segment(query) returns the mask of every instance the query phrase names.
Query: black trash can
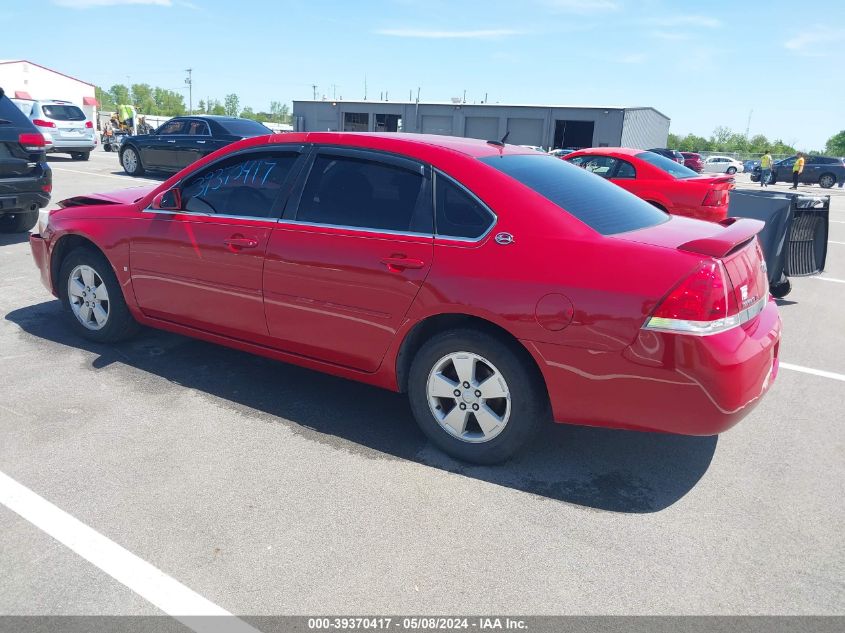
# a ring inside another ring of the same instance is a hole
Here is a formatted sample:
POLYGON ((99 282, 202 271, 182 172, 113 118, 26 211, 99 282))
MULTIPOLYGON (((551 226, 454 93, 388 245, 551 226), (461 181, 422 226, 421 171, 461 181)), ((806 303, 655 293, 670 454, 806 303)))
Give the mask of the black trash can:
POLYGON ((829 223, 830 197, 766 190, 753 190, 739 189, 731 192, 728 215, 735 217, 745 217, 763 220, 766 224, 759 237, 767 267, 771 294, 777 297, 784 297, 792 288, 788 276, 819 274, 823 270, 826 258, 829 223))
POLYGON ((805 276, 818 274, 824 270, 826 259, 829 228, 830 196, 813 196, 804 194, 793 196, 793 217, 789 233, 788 253, 786 259, 786 276, 805 276))

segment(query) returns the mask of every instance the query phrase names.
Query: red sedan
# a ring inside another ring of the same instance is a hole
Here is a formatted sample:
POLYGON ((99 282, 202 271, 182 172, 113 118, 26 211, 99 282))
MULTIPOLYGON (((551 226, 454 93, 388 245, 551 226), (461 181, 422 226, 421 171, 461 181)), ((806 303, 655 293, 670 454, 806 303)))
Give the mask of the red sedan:
POLYGON ((693 152, 680 152, 684 158, 684 165, 697 173, 701 173, 703 169, 703 160, 700 154, 693 152))
POLYGON ((563 158, 568 161, 605 178, 659 208, 671 214, 718 222, 727 218, 729 193, 735 184, 733 176, 715 175, 700 175, 687 167, 653 152, 627 148, 593 148, 576 151, 563 158))
POLYGON ((551 156, 499 143, 426 135, 313 133, 259 137, 235 143, 195 163, 155 188, 70 198, 51 214, 43 232, 29 239, 44 284, 62 301, 69 325, 86 338, 105 343, 128 337, 140 323, 406 393, 415 418, 431 440, 454 457, 484 464, 508 459, 546 421, 701 435, 724 432, 754 408, 776 375, 781 327, 777 308, 769 296, 756 235, 763 223, 745 219, 715 224, 671 216, 595 176, 551 156))

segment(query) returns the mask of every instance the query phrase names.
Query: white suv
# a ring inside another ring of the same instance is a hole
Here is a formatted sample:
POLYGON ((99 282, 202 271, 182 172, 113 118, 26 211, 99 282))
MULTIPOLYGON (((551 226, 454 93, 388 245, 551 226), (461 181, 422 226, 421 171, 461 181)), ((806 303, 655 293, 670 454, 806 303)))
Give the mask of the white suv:
POLYGON ((52 139, 52 145, 48 143, 48 152, 59 153, 69 153, 74 160, 88 160, 90 152, 95 148, 97 142, 93 124, 86 116, 81 108, 68 101, 53 100, 37 101, 19 100, 15 99, 16 103, 48 141, 52 139))

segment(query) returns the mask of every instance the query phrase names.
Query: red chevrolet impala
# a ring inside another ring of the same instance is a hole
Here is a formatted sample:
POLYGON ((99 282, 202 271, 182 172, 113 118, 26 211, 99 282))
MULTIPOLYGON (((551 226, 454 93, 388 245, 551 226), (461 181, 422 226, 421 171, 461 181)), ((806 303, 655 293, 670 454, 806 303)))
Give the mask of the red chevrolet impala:
POLYGON ((509 458, 544 421, 699 435, 720 434, 745 416, 763 396, 777 372, 780 318, 770 298, 756 235, 763 223, 747 219, 710 223, 668 215, 597 176, 551 156, 500 143, 426 135, 313 133, 259 137, 235 143, 197 162, 155 188, 73 197, 52 213, 42 234, 31 236, 31 247, 44 284, 63 302, 70 325, 88 339, 107 343, 129 336, 140 323, 406 393, 419 425, 435 444, 460 459, 489 464, 509 458))
POLYGON ((726 219, 730 192, 735 185, 733 176, 717 175, 700 175, 691 169, 656 153, 628 148, 592 148, 577 151, 566 156, 565 160, 603 177, 668 213, 717 222, 726 219))

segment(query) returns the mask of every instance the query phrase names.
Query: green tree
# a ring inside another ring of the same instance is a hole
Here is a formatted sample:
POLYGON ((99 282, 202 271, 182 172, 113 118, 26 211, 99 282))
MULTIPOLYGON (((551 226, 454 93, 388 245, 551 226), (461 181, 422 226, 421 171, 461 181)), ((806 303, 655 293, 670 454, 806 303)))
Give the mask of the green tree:
POLYGON ((95 97, 100 105, 99 106, 100 111, 105 112, 112 112, 117 108, 110 92, 104 90, 98 86, 95 86, 95 97))
POLYGON ((761 134, 756 134, 749 141, 749 146, 748 151, 757 154, 762 154, 766 152, 766 150, 770 149, 770 143, 766 136, 761 134))
POLYGON ((257 120, 256 114, 251 107, 247 106, 240 112, 239 117, 248 119, 257 120))
POLYGON ((724 126, 719 126, 713 130, 710 140, 714 151, 727 151, 728 142, 733 132, 728 128, 724 126))
POLYGON ((183 96, 175 91, 160 88, 156 87, 153 91, 153 96, 155 103, 157 114, 165 116, 177 116, 185 113, 186 109, 183 96))
POLYGON ((109 90, 112 100, 115 105, 130 104, 131 100, 129 88, 122 84, 117 84, 112 86, 109 90))
POLYGON ((224 100, 225 108, 225 114, 234 117, 238 116, 239 110, 239 99, 236 94, 232 93, 225 96, 224 100))
POLYGON ((135 108, 138 113, 155 115, 159 114, 155 100, 153 88, 148 84, 132 84, 131 91, 132 102, 135 108))
POLYGON ((845 156, 845 130, 843 130, 828 139, 825 148, 825 153, 839 157, 845 156))
POLYGON ((205 101, 201 99, 198 103, 197 107, 198 113, 202 114, 206 114, 208 113, 205 101))
POLYGON ((209 102, 208 109, 209 107, 209 113, 213 115, 226 115, 226 111, 225 107, 221 104, 219 100, 214 100, 209 102))

